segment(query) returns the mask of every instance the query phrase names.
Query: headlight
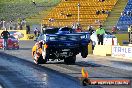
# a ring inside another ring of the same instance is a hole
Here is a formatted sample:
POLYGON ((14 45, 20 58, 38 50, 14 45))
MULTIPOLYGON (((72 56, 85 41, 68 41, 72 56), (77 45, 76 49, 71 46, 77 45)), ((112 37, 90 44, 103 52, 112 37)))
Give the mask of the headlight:
POLYGON ((85 35, 83 35, 82 34, 81 39, 84 39, 85 37, 85 35))
POLYGON ((55 40, 57 38, 55 37, 49 37, 49 40, 55 40))

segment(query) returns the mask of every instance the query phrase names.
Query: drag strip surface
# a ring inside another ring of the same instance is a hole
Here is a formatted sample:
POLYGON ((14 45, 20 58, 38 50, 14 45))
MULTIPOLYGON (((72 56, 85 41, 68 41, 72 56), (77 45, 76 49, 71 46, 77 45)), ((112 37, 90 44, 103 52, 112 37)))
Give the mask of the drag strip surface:
MULTIPOLYGON (((82 59, 80 55, 77 56, 77 61, 75 65, 65 65, 63 61, 57 62, 59 61, 48 62, 47 64, 37 65, 34 64, 31 55, 31 47, 33 46, 34 42, 32 41, 21 41, 20 44, 20 50, 16 50, 12 51, 13 50, 0 51, 0 66, 8 72, 15 76, 15 78, 23 82, 16 83, 16 86, 19 86, 19 88, 22 88, 23 85, 28 86, 32 86, 29 88, 52 88, 50 87, 57 88, 76 88, 81 87, 79 82, 80 80, 78 79, 82 76, 81 73, 81 68, 85 66, 85 70, 87 70, 89 74, 89 78, 92 79, 127 79, 132 80, 132 70, 123 69, 120 67, 122 63, 120 63, 120 61, 114 60, 113 61, 111 57, 109 57, 109 59, 104 58, 95 56, 89 56, 85 59, 82 59), (47 79, 49 80, 45 82, 43 79, 47 79), (118 67, 115 67, 113 66, 118 65, 118 67), (34 87, 36 85, 39 87, 34 87), (64 80, 64 81, 62 80, 63 78, 64 80), (47 77, 44 76, 46 75, 47 77)), ((103 85, 99 86, 89 86, 89 88, 131 88, 130 85, 125 85, 121 86, 117 85, 103 85)), ((7 74, 3 73, 3 75, 0 71, 0 75, 1 79, 5 79, 4 78, 7 80, 9 75, 11 74, 7 74)), ((130 67, 130 65, 124 64, 130 67)), ((7 83, 11 83, 7 81, 7 83)), ((124 60, 123 63, 125 63, 124 60)))
POLYGON ((4 86, 6 88, 67 88, 65 87, 74 88, 80 88, 78 83, 70 79, 65 77, 65 76, 54 71, 50 70, 38 65, 35 65, 35 64, 25 60, 23 60, 20 58, 19 58, 12 56, 1 53, 0 56, 1 57, 0 60, 0 76, 1 82, 4 86))

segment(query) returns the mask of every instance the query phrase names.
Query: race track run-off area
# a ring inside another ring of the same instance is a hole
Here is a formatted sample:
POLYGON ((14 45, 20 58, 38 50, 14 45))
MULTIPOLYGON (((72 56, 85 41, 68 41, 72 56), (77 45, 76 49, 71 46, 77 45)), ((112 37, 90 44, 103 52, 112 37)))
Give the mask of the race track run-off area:
POLYGON ((73 65, 67 65, 62 61, 55 61, 49 62, 45 64, 37 65, 33 62, 31 54, 31 49, 35 42, 33 41, 20 41, 20 49, 18 50, 4 50, 6 51, 0 50, 0 86, 2 86, 4 88, 130 88, 132 87, 131 84, 127 85, 90 85, 85 87, 81 85, 80 77, 81 78, 82 77, 81 72, 82 67, 84 67, 85 70, 88 71, 89 78, 94 80, 99 79, 126 79, 131 81, 132 79, 132 61, 125 60, 113 58, 111 57, 103 57, 90 55, 89 54, 87 58, 83 58, 79 55, 77 55, 77 60, 75 64, 73 65))

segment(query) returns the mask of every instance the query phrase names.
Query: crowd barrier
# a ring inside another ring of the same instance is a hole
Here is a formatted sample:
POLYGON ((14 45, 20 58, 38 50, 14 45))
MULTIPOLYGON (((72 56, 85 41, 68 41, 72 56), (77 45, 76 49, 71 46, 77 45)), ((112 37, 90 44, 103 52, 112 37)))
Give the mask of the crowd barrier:
POLYGON ((93 55, 106 56, 110 56, 118 58, 128 59, 132 59, 132 46, 126 46, 112 45, 96 45, 93 51, 93 55))
POLYGON ((132 59, 132 46, 112 46, 112 52, 111 56, 114 57, 121 58, 132 59))
POLYGON ((111 52, 112 48, 111 50, 112 46, 110 45, 97 45, 94 47, 93 54, 93 55, 106 56, 110 56, 112 51, 111 52))

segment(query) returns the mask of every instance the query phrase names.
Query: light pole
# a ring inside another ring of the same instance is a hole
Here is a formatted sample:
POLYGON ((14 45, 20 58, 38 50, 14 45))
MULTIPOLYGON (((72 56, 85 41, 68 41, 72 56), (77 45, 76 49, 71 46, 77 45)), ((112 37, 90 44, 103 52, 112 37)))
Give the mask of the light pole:
POLYGON ((78 5, 78 24, 80 21, 80 4, 79 1, 77 7, 78 5))

